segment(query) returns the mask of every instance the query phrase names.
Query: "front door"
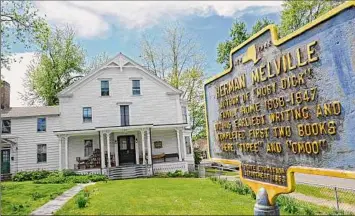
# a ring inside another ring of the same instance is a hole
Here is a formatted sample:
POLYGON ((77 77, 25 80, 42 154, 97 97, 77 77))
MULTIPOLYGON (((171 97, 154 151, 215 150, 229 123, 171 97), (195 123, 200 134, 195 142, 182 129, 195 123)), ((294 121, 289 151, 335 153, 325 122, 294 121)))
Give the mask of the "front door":
POLYGON ((117 137, 118 143, 119 163, 122 164, 130 164, 134 163, 136 158, 135 157, 135 138, 132 134, 131 136, 119 136, 117 137))
POLYGON ((4 174, 10 173, 10 150, 8 149, 4 150, 1 150, 1 173, 4 174))

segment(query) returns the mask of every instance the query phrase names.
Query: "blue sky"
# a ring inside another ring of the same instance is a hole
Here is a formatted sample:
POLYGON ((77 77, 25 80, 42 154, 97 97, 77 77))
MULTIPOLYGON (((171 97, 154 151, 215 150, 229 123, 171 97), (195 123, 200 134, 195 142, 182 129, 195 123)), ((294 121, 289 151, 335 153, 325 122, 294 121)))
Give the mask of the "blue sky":
MULTIPOLYGON (((233 22, 236 18, 245 22, 249 30, 258 18, 266 17, 278 23, 280 18, 281 2, 273 1, 268 2, 266 1, 208 1, 200 2, 194 1, 170 2, 156 1, 146 1, 142 2, 136 1, 127 2, 121 1, 110 1, 104 2, 84 1, 70 2, 60 1, 39 1, 34 3, 41 14, 46 16, 46 18, 51 25, 61 26, 69 24, 77 31, 78 41, 87 52, 88 57, 90 58, 102 52, 106 52, 111 56, 115 56, 119 51, 141 63, 139 58, 140 52, 139 43, 143 32, 147 32, 158 37, 162 29, 166 23, 174 22, 178 22, 186 29, 188 34, 192 34, 197 38, 202 50, 205 54, 207 58, 207 63, 205 71, 209 77, 222 71, 223 67, 216 62, 216 48, 219 43, 229 38, 229 30, 233 22)), ((23 57, 23 61, 12 67, 10 71, 4 71, 4 76, 10 83, 12 87, 12 105, 21 106, 21 102, 18 98, 18 92, 23 92, 22 83, 22 78, 26 69, 26 65, 33 56, 33 50, 26 50, 20 46, 15 46, 13 52, 17 55, 23 57)))

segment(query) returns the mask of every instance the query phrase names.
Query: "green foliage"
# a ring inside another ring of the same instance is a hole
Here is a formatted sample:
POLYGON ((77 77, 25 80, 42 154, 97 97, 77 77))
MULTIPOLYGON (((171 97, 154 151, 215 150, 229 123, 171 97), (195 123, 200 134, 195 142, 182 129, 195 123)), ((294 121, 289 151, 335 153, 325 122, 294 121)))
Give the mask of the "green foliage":
POLYGON ((230 65, 230 54, 231 50, 248 39, 251 36, 259 31, 263 28, 270 24, 274 24, 272 23, 274 22, 266 18, 257 21, 252 28, 252 29, 251 33, 248 33, 246 24, 244 22, 236 20, 235 21, 232 25, 231 30, 230 28, 229 36, 230 38, 224 42, 219 43, 217 49, 217 62, 221 64, 224 64, 224 68, 227 69, 230 65))
POLYGON ((58 93, 71 84, 81 78, 85 71, 83 70, 85 61, 84 51, 76 40, 74 30, 68 27, 64 29, 57 28, 52 32, 48 38, 44 38, 44 40, 38 42, 41 49, 37 61, 33 61, 29 67, 24 82, 25 93, 21 94, 21 99, 29 105, 41 103, 48 106, 57 105, 59 102, 57 95, 58 93))
POLYGON ((155 174, 155 177, 162 178, 196 178, 198 177, 198 173, 196 172, 183 172, 180 170, 176 170, 175 172, 159 173, 155 174))
POLYGON ((256 199, 256 196, 254 192, 246 185, 245 185, 240 181, 229 181, 226 179, 220 179, 216 177, 210 177, 211 180, 216 183, 220 185, 225 189, 235 192, 238 194, 243 195, 249 195, 254 199, 256 199))
POLYGON ((38 10, 36 9, 31 1, 2 1, 1 2, 1 68, 8 68, 9 70, 9 65, 12 61, 16 61, 12 56, 13 45, 20 43, 26 48, 30 48, 34 42, 40 40, 44 40, 48 37, 49 33, 49 26, 43 18, 38 15, 38 10))
POLYGON ((73 170, 67 169, 63 169, 62 172, 64 177, 71 176, 77 176, 78 174, 73 170))
POLYGON ((280 35, 284 36, 296 30, 314 20, 323 14, 345 1, 333 1, 325 0, 327 1, 319 0, 307 1, 291 0, 283 1, 282 8, 281 16, 280 35))
POLYGON ((12 180, 15 181, 25 181, 38 180, 46 178, 51 174, 51 172, 46 170, 37 170, 35 171, 23 171, 17 172, 14 176, 13 174, 12 180))
POLYGON ((300 209, 299 210, 299 205, 295 200, 295 199, 290 197, 284 196, 279 196, 277 199, 277 203, 280 208, 281 208, 285 211, 289 213, 294 214, 299 213, 300 209))
POLYGON ((106 181, 108 180, 106 176, 104 175, 93 174, 89 175, 73 175, 65 176, 62 174, 54 174, 56 175, 51 175, 46 178, 34 181, 35 184, 55 184, 74 183, 85 183, 102 181, 106 181))
POLYGON ((78 208, 85 208, 87 205, 88 201, 88 197, 82 196, 82 195, 78 197, 76 201, 78 208))
POLYGON ((194 161, 196 165, 200 164, 200 163, 202 160, 202 155, 201 151, 197 148, 194 148, 194 161))

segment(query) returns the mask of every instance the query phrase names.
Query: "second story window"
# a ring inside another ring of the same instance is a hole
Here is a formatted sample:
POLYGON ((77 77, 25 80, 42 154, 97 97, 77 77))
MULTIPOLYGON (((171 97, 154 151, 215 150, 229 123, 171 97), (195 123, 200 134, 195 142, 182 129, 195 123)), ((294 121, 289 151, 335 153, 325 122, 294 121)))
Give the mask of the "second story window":
POLYGON ((2 120, 2 133, 5 134, 10 134, 11 132, 11 120, 7 119, 9 120, 2 120))
POLYGON ((101 83, 101 96, 109 96, 109 81, 107 80, 102 80, 101 83))
POLYGON ((135 95, 140 95, 141 93, 140 84, 140 80, 132 80, 132 94, 135 95))
POLYGON ((187 119, 187 109, 184 105, 182 108, 182 111, 183 123, 187 123, 188 122, 187 119))
POLYGON ((92 108, 90 107, 84 107, 83 110, 83 122, 92 122, 92 108))
POLYGON ((37 132, 45 132, 46 130, 46 118, 38 118, 37 121, 37 132))
POLYGON ((129 106, 127 105, 121 105, 120 108, 120 112, 121 116, 120 114, 121 120, 121 126, 128 126, 129 124, 129 106))

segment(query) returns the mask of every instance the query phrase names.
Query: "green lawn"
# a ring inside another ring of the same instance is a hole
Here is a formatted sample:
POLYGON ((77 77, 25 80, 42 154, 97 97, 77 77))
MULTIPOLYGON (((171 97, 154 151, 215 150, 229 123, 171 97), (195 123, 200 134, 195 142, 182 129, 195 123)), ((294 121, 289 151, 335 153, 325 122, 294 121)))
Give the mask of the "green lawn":
POLYGON ((2 195, 1 199, 2 213, 4 215, 27 215, 31 213, 31 212, 57 196, 73 186, 73 184, 35 184, 31 182, 1 182, 2 195))
MULTIPOLYGON (((319 187, 310 185, 298 184, 295 191, 296 192, 315 197, 330 200, 335 200, 335 193, 334 189, 332 189, 324 187, 319 187)), ((341 191, 339 188, 337 192, 338 193, 338 197, 342 203, 346 203, 355 205, 355 191, 351 193, 352 192, 346 191, 341 191)))
POLYGON ((224 189, 217 184, 208 179, 200 179, 158 178, 152 178, 148 179, 140 179, 100 182, 87 188, 91 192, 88 207, 81 209, 78 208, 75 202, 78 195, 72 199, 60 210, 55 214, 69 215, 78 215, 76 214, 87 215, 111 214, 120 215, 125 214, 186 215, 186 214, 193 215, 213 215, 217 214, 222 215, 240 214, 249 215, 253 214, 254 201, 250 196, 240 195, 224 189))

